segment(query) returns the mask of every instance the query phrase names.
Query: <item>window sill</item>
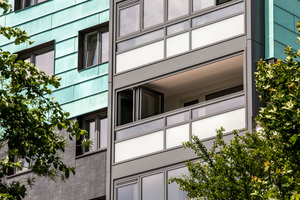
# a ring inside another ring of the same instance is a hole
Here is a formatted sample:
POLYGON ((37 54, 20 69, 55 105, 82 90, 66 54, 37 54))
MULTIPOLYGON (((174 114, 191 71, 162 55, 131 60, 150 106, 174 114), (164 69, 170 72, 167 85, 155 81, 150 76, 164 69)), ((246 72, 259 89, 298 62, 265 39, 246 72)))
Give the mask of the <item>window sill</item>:
POLYGON ((104 149, 95 150, 97 151, 87 152, 87 153, 76 156, 75 155, 75 159, 80 159, 80 158, 88 156, 102 152, 107 151, 107 148, 102 148, 104 149))
POLYGON ((30 169, 25 171, 15 173, 11 175, 9 175, 5 178, 9 179, 19 176, 30 173, 33 171, 30 169))
POLYGON ((91 68, 92 68, 102 65, 106 63, 108 63, 108 61, 106 62, 100 63, 95 65, 89 66, 84 68, 78 69, 79 72, 90 69, 91 68))

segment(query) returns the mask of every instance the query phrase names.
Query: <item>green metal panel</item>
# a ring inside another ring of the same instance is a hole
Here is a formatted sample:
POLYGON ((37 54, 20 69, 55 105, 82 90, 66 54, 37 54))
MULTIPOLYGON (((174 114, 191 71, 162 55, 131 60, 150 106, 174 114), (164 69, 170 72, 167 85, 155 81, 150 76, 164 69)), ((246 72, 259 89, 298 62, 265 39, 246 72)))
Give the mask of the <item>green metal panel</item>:
POLYGON ((108 93, 107 91, 105 92, 91 96, 66 104, 62 105, 63 109, 69 112, 70 112, 71 116, 70 115, 71 118, 77 116, 87 113, 103 108, 107 107, 108 103, 108 93))
POLYGON ((291 0, 287 1, 277 0, 267 0, 266 3, 266 58, 270 58, 273 57, 282 59, 285 57, 284 54, 283 47, 290 45, 295 49, 300 48, 300 45, 297 45, 296 37, 297 37, 296 29, 295 27, 300 17, 300 12, 299 14, 300 6, 300 0, 291 0))
POLYGON ((273 0, 265 0, 265 41, 265 56, 266 58, 270 58, 274 57, 274 18, 273 9, 274 5, 273 4, 273 0))
POLYGON ((70 54, 74 53, 75 43, 74 45, 75 41, 74 38, 70 38, 70 39, 65 40, 61 42, 55 44, 55 57, 57 58, 70 54))
POLYGON ((81 84, 74 85, 74 97, 75 99, 79 99, 84 97, 89 96, 96 93, 103 92, 108 90, 108 84, 107 86, 108 80, 108 75, 105 75, 105 76, 94 79, 85 82, 79 83, 81 84))
POLYGON ((48 0, 48 1, 14 12, 8 14, 4 16, 0 16, 0 24, 25 29, 35 42, 31 47, 28 43, 16 46, 12 41, 7 41, 4 37, 0 37, 0 48, 15 52, 41 44, 55 39, 55 75, 61 77, 61 87, 55 90, 53 95, 58 102, 62 104, 65 109, 71 113, 71 117, 73 117, 96 110, 107 107, 108 73, 108 62, 79 71, 77 66, 78 58, 78 31, 105 22, 109 20, 109 0, 69 0, 65 1, 57 0, 48 0))
POLYGON ((73 86, 72 86, 58 90, 54 91, 52 96, 54 96, 56 101, 57 101, 61 104, 63 104, 69 102, 74 101, 73 86))
POLYGON ((68 9, 63 10, 59 12, 54 13, 52 16, 52 26, 54 27, 62 25, 76 20, 79 19, 89 16, 104 10, 108 9, 108 7, 102 6, 100 5, 99 7, 99 1, 86 1, 85 3, 79 4, 68 9))
POLYGON ((55 74, 59 74, 69 70, 76 69, 77 67, 77 53, 73 53, 59 58, 56 58, 55 63, 55 74))

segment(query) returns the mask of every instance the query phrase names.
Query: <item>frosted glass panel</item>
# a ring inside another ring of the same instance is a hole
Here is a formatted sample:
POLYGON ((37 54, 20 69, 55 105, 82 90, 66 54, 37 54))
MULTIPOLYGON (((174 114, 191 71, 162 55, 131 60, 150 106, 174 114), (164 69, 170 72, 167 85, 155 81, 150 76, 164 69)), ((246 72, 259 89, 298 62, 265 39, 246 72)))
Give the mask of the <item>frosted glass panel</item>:
POLYGON ((218 115, 200 120, 192 123, 192 134, 197 135, 200 139, 204 139, 210 137, 215 136, 216 134, 215 130, 220 128, 221 127, 225 128, 225 132, 230 132, 233 130, 238 129, 242 129, 246 127, 245 122, 245 108, 244 108, 232 111, 218 115))
POLYGON ((172 37, 167 39, 167 57, 181 53, 189 50, 189 33, 185 33, 177 36, 172 37))
POLYGON ((244 16, 243 14, 212 24, 208 25, 192 31, 192 49, 196 48, 220 41, 234 36, 244 33, 244 16))
POLYGON ((116 69, 117 73, 137 67, 154 61, 164 58, 164 42, 162 41, 158 41, 160 42, 153 43, 133 50, 117 55, 117 67, 116 69))
POLYGON ((115 162, 119 162, 128 159, 140 156, 158 151, 163 150, 163 131, 159 131, 154 133, 143 136, 129 140, 115 144, 115 162))
POLYGON ((176 146, 182 145, 182 142, 189 141, 189 124, 185 124, 183 125, 171 128, 166 130, 166 148, 170 148, 176 146))

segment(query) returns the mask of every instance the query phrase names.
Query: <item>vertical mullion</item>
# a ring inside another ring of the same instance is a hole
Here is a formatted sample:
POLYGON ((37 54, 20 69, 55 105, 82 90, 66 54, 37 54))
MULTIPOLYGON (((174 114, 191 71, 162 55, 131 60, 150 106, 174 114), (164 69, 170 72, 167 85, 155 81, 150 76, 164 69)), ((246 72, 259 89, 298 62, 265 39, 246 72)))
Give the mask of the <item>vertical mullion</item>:
POLYGON ((98 63, 96 64, 100 64, 102 60, 102 47, 101 49, 102 45, 102 32, 99 30, 97 33, 97 44, 98 48, 97 57, 97 61, 98 63))

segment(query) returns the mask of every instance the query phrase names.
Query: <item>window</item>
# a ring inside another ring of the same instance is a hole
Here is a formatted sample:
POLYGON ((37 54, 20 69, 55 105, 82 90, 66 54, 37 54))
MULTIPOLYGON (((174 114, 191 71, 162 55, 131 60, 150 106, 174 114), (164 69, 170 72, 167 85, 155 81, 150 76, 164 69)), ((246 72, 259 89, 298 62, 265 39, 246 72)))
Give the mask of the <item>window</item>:
POLYGON ((164 22, 177 19, 180 17, 187 15, 192 12, 194 12, 225 3, 233 0, 217 0, 215 3, 215 0, 139 0, 141 1, 136 1, 121 3, 118 6, 118 36, 120 37, 124 36, 128 34, 135 33, 147 28, 160 24, 164 22))
POLYGON ((15 10, 23 9, 27 7, 34 6, 32 5, 38 4, 42 2, 46 1, 48 0, 15 0, 15 10))
POLYGON ((143 175, 136 178, 132 180, 123 181, 116 184, 116 200, 161 200, 165 199, 170 200, 187 200, 187 192, 183 191, 179 189, 179 185, 176 183, 168 184, 167 181, 170 177, 179 177, 183 174, 190 174, 186 166, 181 168, 173 169, 169 170, 165 170, 158 172, 155 174, 147 175, 143 175))
POLYGON ((109 52, 108 50, 109 44, 109 40, 108 23, 104 23, 81 31, 79 31, 79 40, 78 61, 78 69, 82 69, 97 65, 101 63, 109 62, 108 61, 109 52))
POLYGON ((102 149, 106 149, 107 145, 107 131, 108 126, 107 115, 107 110, 105 109, 101 111, 91 115, 85 116, 80 119, 81 124, 81 128, 87 131, 88 135, 82 137, 81 140, 86 139, 90 139, 92 142, 92 146, 89 148, 82 148, 81 146, 81 142, 80 140, 77 144, 76 156, 81 155, 90 152, 96 151, 102 149))
POLYGON ((18 52, 15 53, 19 55, 19 59, 26 60, 27 60, 31 63, 32 63, 41 71, 43 71, 48 75, 54 74, 54 41, 51 41, 46 43, 18 52))
POLYGON ((164 97, 163 93, 161 93, 152 89, 141 86, 131 89, 129 89, 118 92, 117 96, 118 106, 118 118, 117 122, 119 126, 120 125, 132 122, 132 121, 142 119, 159 114, 163 112, 163 101, 164 97))

